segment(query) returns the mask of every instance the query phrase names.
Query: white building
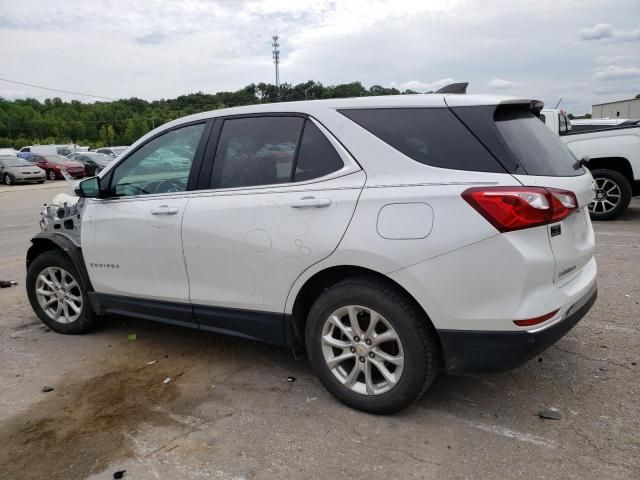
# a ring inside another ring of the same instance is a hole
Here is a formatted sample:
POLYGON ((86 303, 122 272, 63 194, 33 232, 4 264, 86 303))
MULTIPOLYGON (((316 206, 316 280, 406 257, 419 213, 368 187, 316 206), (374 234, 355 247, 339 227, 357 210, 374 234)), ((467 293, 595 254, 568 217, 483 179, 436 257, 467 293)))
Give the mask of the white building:
POLYGON ((636 119, 640 119, 640 98, 633 98, 631 99, 600 104, 596 104, 592 106, 592 118, 613 118, 636 119))

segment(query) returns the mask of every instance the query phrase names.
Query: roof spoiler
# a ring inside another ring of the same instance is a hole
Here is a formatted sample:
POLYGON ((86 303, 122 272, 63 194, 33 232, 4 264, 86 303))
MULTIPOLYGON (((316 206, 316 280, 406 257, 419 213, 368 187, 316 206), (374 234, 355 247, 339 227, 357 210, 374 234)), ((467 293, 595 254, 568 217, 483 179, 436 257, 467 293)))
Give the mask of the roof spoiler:
POLYGON ((470 82, 459 82, 457 83, 453 83, 445 86, 436 91, 435 93, 440 94, 466 94, 466 90, 470 82))

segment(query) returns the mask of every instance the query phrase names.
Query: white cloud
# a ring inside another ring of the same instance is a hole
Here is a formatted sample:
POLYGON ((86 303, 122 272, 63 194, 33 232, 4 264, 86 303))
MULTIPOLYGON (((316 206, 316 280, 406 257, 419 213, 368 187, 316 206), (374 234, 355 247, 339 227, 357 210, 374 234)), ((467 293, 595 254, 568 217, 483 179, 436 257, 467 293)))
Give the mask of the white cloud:
POLYGON ((583 28, 578 31, 579 38, 586 41, 595 40, 611 39, 612 40, 627 41, 640 40, 640 28, 628 30, 616 30, 611 24, 601 23, 602 24, 597 24, 590 28, 583 28))
POLYGON ((593 78, 598 81, 616 81, 620 80, 640 78, 640 68, 631 67, 627 68, 612 65, 596 69, 593 78))
POLYGON ((446 78, 430 83, 426 83, 415 80, 406 82, 399 84, 395 82, 391 82, 391 86, 397 88, 401 90, 407 90, 407 89, 422 93, 429 91, 435 91, 445 86, 455 82, 455 80, 451 78, 446 78))
POLYGON ((492 89, 501 90, 507 90, 512 89, 519 85, 519 83, 512 81, 499 78, 494 78, 487 83, 487 87, 492 89))
MULTIPOLYGON (((198 91, 210 93, 223 90, 235 90, 253 82, 274 82, 274 70, 271 57, 271 34, 281 34, 281 77, 283 82, 298 83, 313 79, 327 85, 356 81, 418 91, 435 90, 456 80, 470 82, 469 92, 478 93, 492 91, 537 98, 554 105, 559 97, 578 112, 589 111, 591 104, 604 100, 601 87, 606 86, 607 95, 619 97, 638 85, 638 78, 627 72, 604 70, 610 66, 627 69, 639 67, 637 42, 619 40, 636 38, 638 0, 616 0, 615 8, 599 0, 539 0, 535 2, 494 0, 402 0, 191 0, 183 2, 160 0, 112 0, 105 9, 103 0, 25 0, 0 2, 0 56, 5 78, 67 90, 118 98, 137 96, 146 99, 169 98, 198 91), (587 29, 586 37, 599 37, 600 41, 577 41, 576 32, 587 26, 599 24, 606 19, 605 27, 587 29), (522 27, 522 17, 537 28, 538 35, 522 27), (619 79, 605 82, 599 79, 613 75, 619 79)), ((50 97, 58 94, 0 82, 0 97, 50 97)), ((82 97, 60 95, 66 99, 82 97)))

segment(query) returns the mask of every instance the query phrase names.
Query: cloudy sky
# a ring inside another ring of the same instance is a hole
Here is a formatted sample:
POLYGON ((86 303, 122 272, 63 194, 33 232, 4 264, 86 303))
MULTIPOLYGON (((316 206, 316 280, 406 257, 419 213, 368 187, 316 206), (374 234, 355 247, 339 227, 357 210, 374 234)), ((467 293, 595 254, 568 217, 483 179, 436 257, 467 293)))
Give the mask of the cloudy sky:
MULTIPOLYGON (((470 93, 516 94, 540 98, 552 106, 563 96, 562 107, 574 113, 588 112, 592 103, 630 97, 640 93, 640 0, 538 0, 534 1, 484 0, 180 0, 91 1, 73 0, 0 0, 0 78, 111 98, 138 97, 149 99, 168 98, 197 91, 212 92, 238 89, 251 82, 273 82, 271 35, 277 32, 281 38, 281 81, 296 83, 311 79, 331 84, 360 80, 366 87, 375 84, 420 90, 433 89, 452 81, 470 81, 470 93)), ((88 101, 92 98, 56 93, 0 81, 0 97, 11 98, 58 96, 88 101)))

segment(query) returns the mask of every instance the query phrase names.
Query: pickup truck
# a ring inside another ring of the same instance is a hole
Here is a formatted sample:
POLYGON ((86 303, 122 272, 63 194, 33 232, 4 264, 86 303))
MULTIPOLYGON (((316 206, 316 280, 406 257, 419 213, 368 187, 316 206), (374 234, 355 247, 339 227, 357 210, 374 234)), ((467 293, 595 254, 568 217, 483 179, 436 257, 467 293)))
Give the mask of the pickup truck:
POLYGON ((625 211, 632 197, 640 195, 640 124, 624 124, 586 131, 573 131, 571 122, 565 113, 558 109, 542 109, 539 116, 550 129, 561 138, 577 159, 582 160, 584 165, 591 171, 595 182, 595 196, 589 207, 591 218, 595 220, 608 220, 616 218, 625 211))

